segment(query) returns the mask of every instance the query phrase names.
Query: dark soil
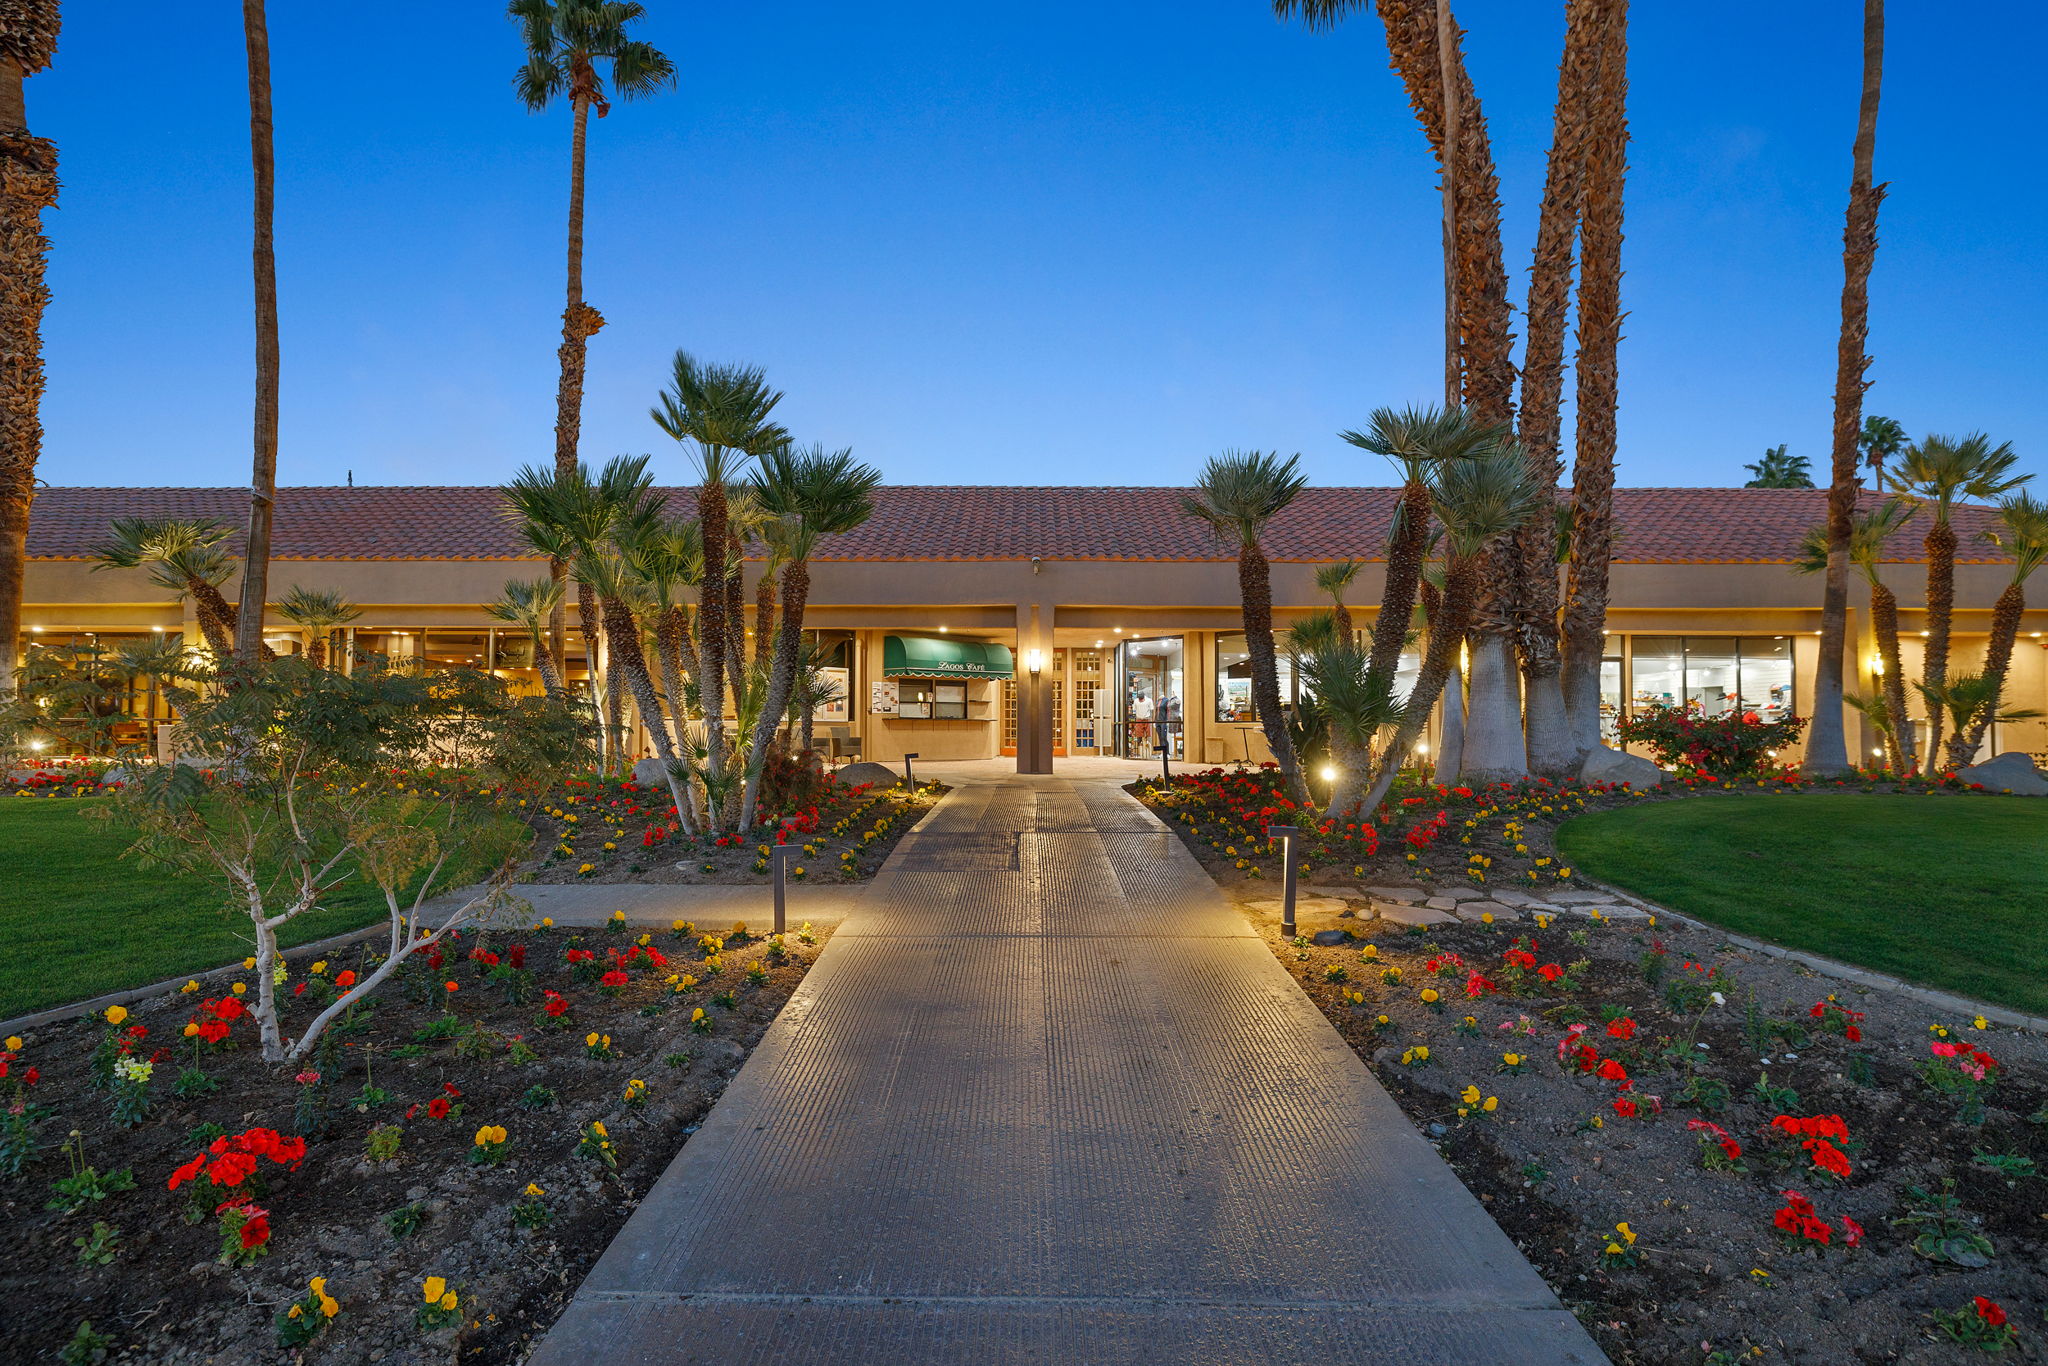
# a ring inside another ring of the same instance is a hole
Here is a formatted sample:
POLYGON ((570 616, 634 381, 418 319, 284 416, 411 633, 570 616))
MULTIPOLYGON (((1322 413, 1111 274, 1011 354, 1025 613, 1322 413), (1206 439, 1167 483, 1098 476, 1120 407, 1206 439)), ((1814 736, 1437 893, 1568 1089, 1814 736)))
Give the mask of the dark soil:
MULTIPOLYGON (((321 1275, 341 1311, 298 1359, 313 1362, 515 1362, 551 1322, 651 1184, 683 1146, 815 959, 819 947, 791 935, 780 958, 767 941, 732 938, 713 977, 697 938, 722 926, 652 936, 668 966, 638 960, 616 996, 565 964, 565 950, 631 951, 638 931, 469 930, 436 971, 422 962, 400 971, 319 1062, 318 1115, 299 1112, 298 1067, 264 1065, 248 1018, 235 1021, 229 1047, 197 1058, 218 1089, 181 1099, 172 1090, 194 1050, 181 1032, 202 1000, 223 995, 248 972, 212 973, 193 991, 137 1005, 121 1028, 147 1027, 138 1057, 162 1046, 149 1087, 153 1110, 137 1128, 116 1128, 108 1092, 92 1086, 91 1054, 111 1028, 98 1017, 35 1030, 0 1087, 0 1102, 16 1103, 24 1069, 37 1067, 41 1079, 26 1093, 39 1150, 17 1177, 0 1179, 9 1250, 0 1278, 0 1361, 53 1361, 84 1319, 113 1343, 107 1361, 165 1363, 290 1361, 272 1320, 321 1275), (235 1135, 254 1126, 309 1133, 307 1155, 296 1171, 264 1162, 271 1252, 246 1269, 223 1266, 215 1218, 186 1223, 187 1190, 166 1190, 169 1174, 203 1147, 207 1122, 235 1135), (74 1129, 82 1135, 84 1161, 102 1172, 129 1171, 136 1187, 64 1214, 46 1209, 54 1180, 70 1173, 62 1143, 74 1129), (460 1296, 460 1323, 429 1332, 415 1323, 427 1275, 442 1275, 460 1296), (477 947, 507 957, 521 944, 531 997, 516 1005, 469 953, 477 947), (91 1235, 98 1220, 119 1230, 113 1264, 81 1266, 73 1240, 91 1235), (616 1174, 573 1150, 589 1122, 605 1124, 619 1158, 616 1174), (511 1140, 499 1165, 472 1164, 473 1137, 482 1125, 503 1125, 511 1140), (531 1181, 552 1220, 538 1231, 516 1227, 510 1213, 531 1181), (369 1161, 365 1136, 380 1124, 404 1130, 395 1161, 369 1161), (415 1233, 395 1237, 385 1216, 413 1204, 424 1219, 415 1233), (542 987, 561 992, 573 1006, 557 1025, 543 1011, 542 987), (612 1057, 591 1057, 585 1034, 610 1035, 612 1057), (644 1106, 623 1103, 628 1080, 646 1082, 644 1106), (450 1017, 470 1039, 435 1037, 450 1017), (436 1096, 455 1102, 444 1119, 427 1112, 436 1096), (390 1097, 367 1105, 359 1098, 371 1082, 390 1097), (684 973, 701 980, 680 992, 667 979, 684 973), (692 1028, 696 1008, 705 1009, 710 1033, 692 1028), (539 1055, 519 1063, 515 1040, 539 1055)), ((365 968, 367 949, 353 946, 327 963, 325 976, 365 968)), ((298 1001, 285 1014, 288 1035, 316 1012, 298 1001)), ((310 962, 293 962, 292 985, 307 980, 310 962)))
MULTIPOLYGON (((1649 920, 1592 920, 1568 910, 1540 929, 1531 919, 1409 928, 1375 916, 1360 884, 1495 895, 1458 874, 1475 851, 1492 858, 1490 887, 1557 892, 1555 876, 1534 888, 1523 875, 1549 847, 1548 822, 1581 809, 1579 794, 1552 792, 1523 808, 1482 815, 1454 806, 1447 834, 1418 852, 1400 836, 1441 808, 1394 820, 1380 838, 1380 854, 1339 870, 1312 867, 1304 893, 1343 900, 1341 945, 1282 939, 1269 905, 1246 905, 1276 954, 1616 1362, 1677 1366, 1757 1360, 1836 1366, 1883 1362, 1960 1363, 1984 1357, 1939 1337, 1931 1316, 1988 1297, 2005 1307, 2020 1339, 2000 1360, 2048 1362, 2048 1039, 1937 1016, 1915 1000, 1822 977, 1794 962, 1737 948, 1718 933, 1649 920), (1910 1231, 1895 1227, 1916 1186, 1936 1193, 1952 1178, 1965 1229, 1991 1239, 1991 1264, 1972 1270, 1915 1255, 1910 1231), (1967 1120, 1921 1076, 1938 1026, 2003 1064, 1980 1121, 1967 1120), (1841 1115, 1852 1173, 1841 1181, 1817 1172, 1805 1150, 1769 1128, 1775 1116, 1841 1115), (1519 936, 1534 940, 1538 962, 1585 963, 1569 991, 1532 976, 1520 989, 1466 996, 1470 969, 1504 984, 1504 954, 1519 936), (1557 1050, 1570 1025, 1583 1022, 1601 1057, 1623 1061, 1634 1089, 1565 1068, 1557 1050), (1837 1231, 1825 1250, 1777 1232, 1772 1223, 1788 1189, 1806 1196, 1837 1231), (1742 1147, 1744 1172, 1708 1171, 1693 1119, 1711 1119, 1742 1147), (1861 1018, 1859 1042, 1819 1027, 1810 1010, 1830 995, 1861 1018), (1603 1266, 1603 1251, 1623 1220, 1640 1236, 1635 1266, 1603 1266), (2038 1175, 1994 1172, 1977 1154, 2031 1161, 2038 1175), (1713 974, 1724 1005, 1679 985, 1713 974), (1463 1102, 1467 1085, 1500 1101, 1492 1115, 1463 1102), (1841 1246, 1844 1216, 1866 1229, 1860 1247, 1841 1246), (1636 1022, 1631 1041, 1606 1033, 1617 1016, 1636 1022), (1528 1059, 1520 1075, 1500 1071, 1509 1050, 1528 1059), (1441 1014, 1420 1001, 1425 986, 1441 991, 1441 1014), (1635 1098, 1640 1117, 1619 1116, 1614 1101, 1635 1098), (1417 1044, 1430 1049, 1427 1065, 1402 1060, 1417 1044), (1798 1098, 1759 1096, 1764 1079, 1798 1098), (1503 1030, 1526 1016, 1533 1035, 1503 1030), (1522 823, 1520 836, 1501 835, 1504 820, 1522 823)), ((1270 857, 1256 879, 1176 816, 1212 831, 1227 818, 1186 793, 1156 807, 1241 904, 1273 899, 1280 871, 1270 857)), ((1589 806, 1628 798, 1589 794, 1589 806)))

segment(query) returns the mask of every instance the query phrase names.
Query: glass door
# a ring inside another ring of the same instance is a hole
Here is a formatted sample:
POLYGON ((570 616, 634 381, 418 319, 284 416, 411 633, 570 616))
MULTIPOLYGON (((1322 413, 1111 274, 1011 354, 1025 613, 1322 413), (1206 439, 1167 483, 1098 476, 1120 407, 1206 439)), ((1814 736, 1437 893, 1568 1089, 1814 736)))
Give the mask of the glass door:
POLYGON ((1126 759, 1156 759, 1159 745, 1164 745, 1173 759, 1184 759, 1185 734, 1183 721, 1184 637, 1174 636, 1125 641, 1118 651, 1116 693, 1119 712, 1120 751, 1126 759))

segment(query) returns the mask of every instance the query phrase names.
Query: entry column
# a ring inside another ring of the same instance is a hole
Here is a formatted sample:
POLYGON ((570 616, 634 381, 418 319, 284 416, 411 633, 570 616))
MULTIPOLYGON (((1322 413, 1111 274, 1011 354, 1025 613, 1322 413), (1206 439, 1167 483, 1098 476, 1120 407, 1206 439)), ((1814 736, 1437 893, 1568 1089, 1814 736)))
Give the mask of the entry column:
POLYGON ((1017 657, 1014 664, 1018 703, 1017 726, 1017 772, 1021 774, 1049 774, 1053 772, 1053 686, 1051 672, 1054 609, 1050 604, 1020 603, 1017 608, 1017 657))

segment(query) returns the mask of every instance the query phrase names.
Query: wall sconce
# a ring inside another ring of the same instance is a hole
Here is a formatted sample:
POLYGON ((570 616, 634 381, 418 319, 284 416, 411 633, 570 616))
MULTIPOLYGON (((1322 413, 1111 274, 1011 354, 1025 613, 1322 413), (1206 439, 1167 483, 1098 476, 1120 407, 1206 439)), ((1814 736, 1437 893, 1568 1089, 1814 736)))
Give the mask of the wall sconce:
POLYGON ((1042 650, 1035 648, 1026 651, 1026 668, 1035 677, 1041 673, 1044 661, 1042 650))
POLYGON ((1885 670, 1883 655, 1874 654, 1870 660, 1870 670, 1872 674, 1881 676, 1885 670))

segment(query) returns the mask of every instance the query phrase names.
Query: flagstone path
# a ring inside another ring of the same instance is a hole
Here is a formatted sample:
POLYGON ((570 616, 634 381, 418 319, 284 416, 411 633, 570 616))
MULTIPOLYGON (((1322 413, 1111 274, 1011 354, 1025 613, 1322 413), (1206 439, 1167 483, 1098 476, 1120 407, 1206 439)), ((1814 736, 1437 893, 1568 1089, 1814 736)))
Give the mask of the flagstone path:
POLYGON ((959 786, 899 845, 708 1119, 632 1217, 531 1359, 535 1366, 587 1366, 590 1362, 759 1364, 1331 1363, 1592 1366, 1606 1359, 1179 843, 1112 781, 1014 777, 959 786))

